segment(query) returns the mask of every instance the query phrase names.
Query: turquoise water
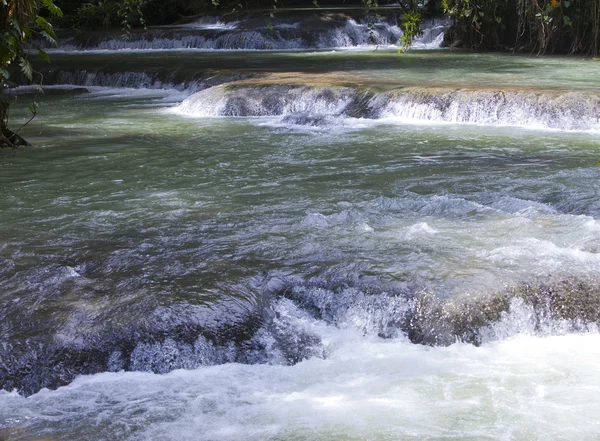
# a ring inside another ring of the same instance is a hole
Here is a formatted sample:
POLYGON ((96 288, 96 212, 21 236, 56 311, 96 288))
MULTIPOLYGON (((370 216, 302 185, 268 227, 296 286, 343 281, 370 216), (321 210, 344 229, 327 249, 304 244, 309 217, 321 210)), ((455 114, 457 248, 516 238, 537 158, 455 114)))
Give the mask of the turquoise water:
MULTIPOLYGON (((598 62, 576 57, 534 57, 506 54, 478 54, 449 51, 414 51, 399 55, 395 50, 377 49, 378 50, 312 51, 272 52, 268 51, 247 52, 219 51, 110 51, 67 53, 52 54, 52 71, 70 71, 103 72, 114 74, 130 72, 147 73, 150 78, 184 85, 195 79, 219 75, 256 75, 276 73, 291 73, 316 75, 335 72, 339 81, 391 88, 401 86, 431 86, 476 88, 480 87, 564 90, 583 90, 597 93, 600 76, 598 62)), ((318 78, 306 76, 301 79, 307 83, 318 78)), ((89 81, 93 83, 94 79, 87 77, 81 81, 89 81)), ((116 84, 96 84, 110 86, 116 84)))

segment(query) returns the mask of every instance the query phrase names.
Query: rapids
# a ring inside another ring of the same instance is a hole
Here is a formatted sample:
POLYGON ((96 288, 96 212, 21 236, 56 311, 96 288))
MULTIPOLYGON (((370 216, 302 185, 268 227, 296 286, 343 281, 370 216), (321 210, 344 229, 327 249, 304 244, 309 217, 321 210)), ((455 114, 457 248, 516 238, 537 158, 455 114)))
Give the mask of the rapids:
MULTIPOLYGON (((414 50, 404 54, 372 45, 364 17, 336 12, 325 25, 324 14, 230 21, 208 18, 140 33, 127 42, 102 35, 68 41, 43 70, 45 85, 40 114, 23 132, 37 147, 0 154, 0 439, 54 440, 109 439, 291 440, 388 439, 594 440, 598 438, 600 287, 600 173, 597 136, 600 129, 600 69, 588 59, 414 50), (308 40, 307 23, 318 27, 308 40)), ((399 28, 390 14, 376 19, 377 45, 397 44, 399 28)), ((15 122, 28 119, 26 107, 36 90, 19 88, 11 116, 15 122)), ((432 22, 415 48, 440 44, 445 23, 432 22)))

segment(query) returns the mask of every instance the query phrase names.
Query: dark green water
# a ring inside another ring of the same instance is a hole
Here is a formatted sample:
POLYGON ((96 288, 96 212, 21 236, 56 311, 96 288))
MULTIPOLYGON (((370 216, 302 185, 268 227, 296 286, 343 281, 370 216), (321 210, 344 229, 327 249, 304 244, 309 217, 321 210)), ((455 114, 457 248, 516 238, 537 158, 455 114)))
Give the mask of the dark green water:
MULTIPOLYGON (((99 72, 116 75, 130 72, 147 73, 150 79, 177 84, 188 84, 195 79, 209 78, 215 75, 230 76, 257 76, 276 73, 296 73, 300 75, 313 75, 335 73, 340 80, 385 88, 404 86, 432 86, 474 88, 485 87, 501 89, 512 88, 591 91, 597 93, 600 82, 600 69, 597 62, 574 57, 530 57, 519 55, 458 53, 450 51, 415 51, 400 55, 395 51, 380 49, 365 51, 319 51, 263 52, 215 51, 211 52, 190 50, 170 51, 130 51, 114 52, 108 51, 69 53, 53 53, 51 70, 57 72, 85 71, 90 73, 99 72)), ((94 85, 95 78, 85 76, 79 80, 83 84, 94 85)), ((315 77, 303 76, 303 81, 319 80, 315 77)), ((49 73, 48 80, 55 78, 49 73)), ((116 84, 95 84, 111 86, 116 84)), ((131 82, 130 87, 137 86, 131 82)))

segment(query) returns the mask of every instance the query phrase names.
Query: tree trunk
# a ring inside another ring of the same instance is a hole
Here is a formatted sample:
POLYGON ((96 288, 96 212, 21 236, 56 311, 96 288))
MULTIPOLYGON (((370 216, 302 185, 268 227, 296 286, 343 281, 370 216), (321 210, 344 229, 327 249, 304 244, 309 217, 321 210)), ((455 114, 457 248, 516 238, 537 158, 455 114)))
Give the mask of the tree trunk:
POLYGON ((4 93, 0 92, 0 147, 9 147, 16 148, 21 145, 26 146, 30 146, 32 145, 22 137, 8 128, 8 117, 9 103, 4 93))

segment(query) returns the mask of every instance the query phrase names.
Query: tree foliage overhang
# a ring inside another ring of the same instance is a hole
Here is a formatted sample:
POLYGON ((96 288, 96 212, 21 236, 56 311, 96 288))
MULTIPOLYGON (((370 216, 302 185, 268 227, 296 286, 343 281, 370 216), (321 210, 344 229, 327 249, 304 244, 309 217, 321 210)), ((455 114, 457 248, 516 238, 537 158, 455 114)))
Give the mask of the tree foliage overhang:
MULTIPOLYGON (((56 46, 56 35, 53 27, 47 19, 39 13, 43 11, 47 17, 62 17, 62 10, 54 4, 53 0, 0 0, 0 140, 0 146, 7 146, 14 147, 27 143, 18 133, 8 129, 9 99, 6 91, 15 84, 10 82, 10 77, 20 72, 30 83, 34 80, 34 71, 28 57, 28 53, 32 50, 36 50, 44 60, 49 61, 48 57, 42 48, 34 43, 35 38, 42 38, 56 46)), ((35 116, 37 104, 33 103, 30 109, 33 116, 35 116)))

